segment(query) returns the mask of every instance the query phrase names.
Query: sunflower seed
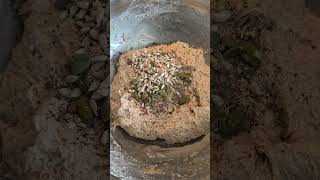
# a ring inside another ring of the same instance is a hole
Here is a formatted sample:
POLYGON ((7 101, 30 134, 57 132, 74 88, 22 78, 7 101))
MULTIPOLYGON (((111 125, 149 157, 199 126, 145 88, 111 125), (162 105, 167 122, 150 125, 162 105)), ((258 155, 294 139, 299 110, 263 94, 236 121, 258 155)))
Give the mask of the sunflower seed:
POLYGON ((100 84, 100 82, 96 81, 94 82, 92 82, 89 87, 88 90, 90 92, 97 90, 100 84))
POLYGON ((71 98, 77 98, 81 96, 81 90, 78 88, 74 88, 76 89, 73 89, 70 95, 71 98))
POLYGON ((98 108, 95 100, 91 99, 89 102, 90 106, 92 110, 96 117, 97 115, 98 117, 98 108))
POLYGON ((80 77, 76 75, 70 75, 66 77, 65 80, 67 83, 73 83, 79 80, 80 77))

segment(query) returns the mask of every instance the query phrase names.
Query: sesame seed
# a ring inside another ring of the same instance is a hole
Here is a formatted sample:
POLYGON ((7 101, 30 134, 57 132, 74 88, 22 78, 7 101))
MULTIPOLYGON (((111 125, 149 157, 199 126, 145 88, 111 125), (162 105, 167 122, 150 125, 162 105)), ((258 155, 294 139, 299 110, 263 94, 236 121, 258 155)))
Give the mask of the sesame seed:
MULTIPOLYGON (((128 92, 136 97, 138 95, 139 98, 143 97, 143 103, 140 98, 139 102, 142 107, 150 107, 145 105, 147 94, 148 105, 151 101, 152 94, 160 94, 168 90, 173 89, 174 91, 174 85, 179 83, 182 84, 180 79, 175 76, 175 74, 182 66, 175 57, 177 56, 173 53, 166 53, 159 50, 154 50, 152 51, 144 49, 142 52, 135 53, 131 59, 130 67, 134 70, 134 80, 135 78, 137 83, 131 85, 128 92)), ((177 94, 180 92, 176 92, 177 94)))

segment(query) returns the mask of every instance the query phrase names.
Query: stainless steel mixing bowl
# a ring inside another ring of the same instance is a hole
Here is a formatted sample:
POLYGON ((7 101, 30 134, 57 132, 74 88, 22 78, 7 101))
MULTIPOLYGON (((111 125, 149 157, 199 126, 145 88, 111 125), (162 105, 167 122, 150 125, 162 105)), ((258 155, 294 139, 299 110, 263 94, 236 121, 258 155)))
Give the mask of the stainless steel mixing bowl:
MULTIPOLYGON (((153 44, 164 43, 166 44, 178 41, 186 42, 194 47, 203 49, 208 53, 210 45, 210 0, 110 0, 110 36, 111 80, 116 72, 116 63, 121 53, 130 50, 145 47, 153 44)), ((150 143, 137 140, 131 137, 118 128, 110 131, 110 154, 111 174, 122 179, 205 179, 209 179, 210 165, 210 140, 208 135, 194 142, 190 142, 186 145, 181 145, 178 147, 163 147, 150 143)), ((209 52, 206 57, 207 62, 209 63, 209 52)))

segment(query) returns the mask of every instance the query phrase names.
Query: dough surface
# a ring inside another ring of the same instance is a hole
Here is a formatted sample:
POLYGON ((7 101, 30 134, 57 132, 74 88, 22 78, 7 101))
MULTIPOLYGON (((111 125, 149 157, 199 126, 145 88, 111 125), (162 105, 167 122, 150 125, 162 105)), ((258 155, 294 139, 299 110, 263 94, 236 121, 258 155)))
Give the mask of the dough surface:
POLYGON ((110 95, 112 118, 112 124, 115 126, 120 126, 132 136, 147 140, 153 140, 160 139, 164 140, 169 144, 186 142, 197 138, 210 132, 210 68, 205 62, 203 50, 190 47, 187 43, 177 42, 169 45, 159 45, 126 52, 119 59, 117 66, 117 73, 111 83, 111 97, 110 95), (134 72, 128 63, 128 59, 132 59, 135 55, 147 50, 149 51, 160 50, 164 52, 174 52, 177 60, 180 64, 193 66, 195 68, 192 74, 192 81, 190 85, 197 93, 197 96, 191 96, 189 102, 176 108, 172 113, 145 113, 137 101, 133 99, 128 91, 130 87, 130 82, 133 80, 134 72))

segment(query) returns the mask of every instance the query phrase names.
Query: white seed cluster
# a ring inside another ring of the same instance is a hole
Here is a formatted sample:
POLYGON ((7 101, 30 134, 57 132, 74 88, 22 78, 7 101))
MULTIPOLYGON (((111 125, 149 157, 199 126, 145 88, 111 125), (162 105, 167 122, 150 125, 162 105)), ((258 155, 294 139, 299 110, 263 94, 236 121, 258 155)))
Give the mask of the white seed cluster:
POLYGON ((166 88, 169 88, 179 81, 178 80, 177 77, 174 76, 175 74, 181 66, 181 65, 176 64, 176 57, 174 53, 165 53, 160 50, 149 52, 151 51, 145 50, 140 54, 135 54, 133 58, 130 60, 131 66, 135 72, 135 78, 134 76, 135 81, 129 90, 130 93, 137 91, 139 96, 143 93, 155 93, 166 88))

